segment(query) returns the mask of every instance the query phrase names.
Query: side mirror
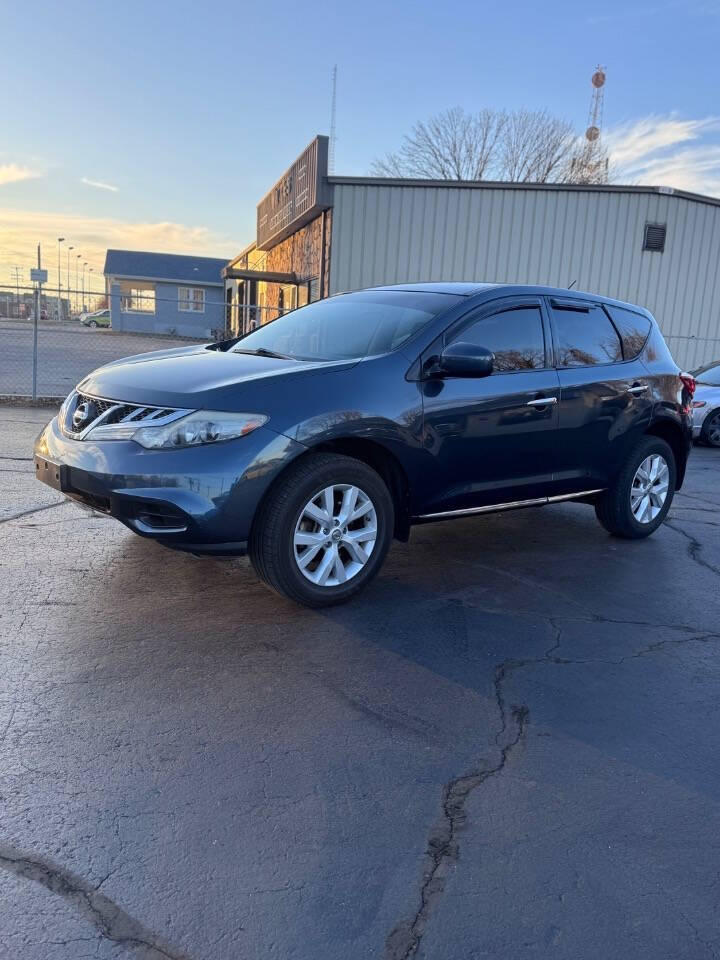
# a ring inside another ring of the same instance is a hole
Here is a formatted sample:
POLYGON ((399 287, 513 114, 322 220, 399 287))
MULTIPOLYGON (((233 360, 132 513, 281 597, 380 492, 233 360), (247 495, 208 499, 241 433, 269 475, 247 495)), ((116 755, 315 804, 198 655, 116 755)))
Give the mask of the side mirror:
POLYGON ((492 373, 494 364, 494 354, 486 348, 462 341, 457 341, 446 346, 438 358, 435 372, 439 377, 480 378, 488 376, 492 373))

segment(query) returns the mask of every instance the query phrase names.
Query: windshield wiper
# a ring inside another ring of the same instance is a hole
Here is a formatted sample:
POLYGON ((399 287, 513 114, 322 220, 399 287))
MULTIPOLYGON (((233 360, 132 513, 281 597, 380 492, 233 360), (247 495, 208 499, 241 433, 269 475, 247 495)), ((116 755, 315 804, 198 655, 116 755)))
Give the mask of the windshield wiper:
POLYGON ((236 349, 232 352, 254 355, 257 355, 271 358, 295 360, 297 358, 262 347, 254 349, 236 349))

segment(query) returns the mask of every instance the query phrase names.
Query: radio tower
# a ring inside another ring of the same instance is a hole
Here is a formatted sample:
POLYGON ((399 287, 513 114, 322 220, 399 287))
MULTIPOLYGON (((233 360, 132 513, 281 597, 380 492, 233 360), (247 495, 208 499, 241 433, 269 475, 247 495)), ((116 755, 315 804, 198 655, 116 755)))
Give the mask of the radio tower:
POLYGON ((604 88, 606 80, 605 68, 598 66, 591 78, 592 89, 587 128, 585 132, 584 143, 572 160, 571 165, 571 182, 588 184, 608 182, 608 159, 601 138, 604 103, 604 88))
POLYGON ((337 65, 334 65, 332 73, 332 91, 331 104, 330 127, 328 161, 328 171, 330 175, 334 173, 336 134, 336 103, 337 81, 337 65))

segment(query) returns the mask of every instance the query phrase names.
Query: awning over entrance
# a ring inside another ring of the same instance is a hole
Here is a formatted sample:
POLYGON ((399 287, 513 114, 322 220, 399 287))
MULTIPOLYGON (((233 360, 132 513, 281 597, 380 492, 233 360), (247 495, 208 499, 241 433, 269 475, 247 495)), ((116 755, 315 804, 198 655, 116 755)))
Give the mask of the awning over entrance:
POLYGON ((298 276, 294 272, 288 273, 227 267, 221 272, 225 280, 253 280, 284 284, 299 284, 298 276))

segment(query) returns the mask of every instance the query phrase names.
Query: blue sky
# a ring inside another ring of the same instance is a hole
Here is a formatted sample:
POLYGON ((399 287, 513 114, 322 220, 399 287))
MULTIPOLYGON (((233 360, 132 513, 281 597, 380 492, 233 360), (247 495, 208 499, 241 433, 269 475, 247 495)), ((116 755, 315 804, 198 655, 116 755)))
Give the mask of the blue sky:
POLYGON ((314 134, 328 131, 332 63, 339 69, 336 173, 367 173, 374 157, 396 147, 413 122, 448 106, 548 109, 584 129, 590 97, 589 77, 597 62, 607 67, 605 128, 626 180, 663 183, 720 194, 720 66, 720 0, 588 4, 551 0, 542 3, 464 2, 265 3, 111 2, 3 2, 3 57, 0 90, 0 284, 8 279, 10 266, 27 255, 28 245, 41 239, 52 263, 51 237, 64 234, 100 269, 105 246, 120 246, 232 255, 253 236, 255 203, 314 134))

